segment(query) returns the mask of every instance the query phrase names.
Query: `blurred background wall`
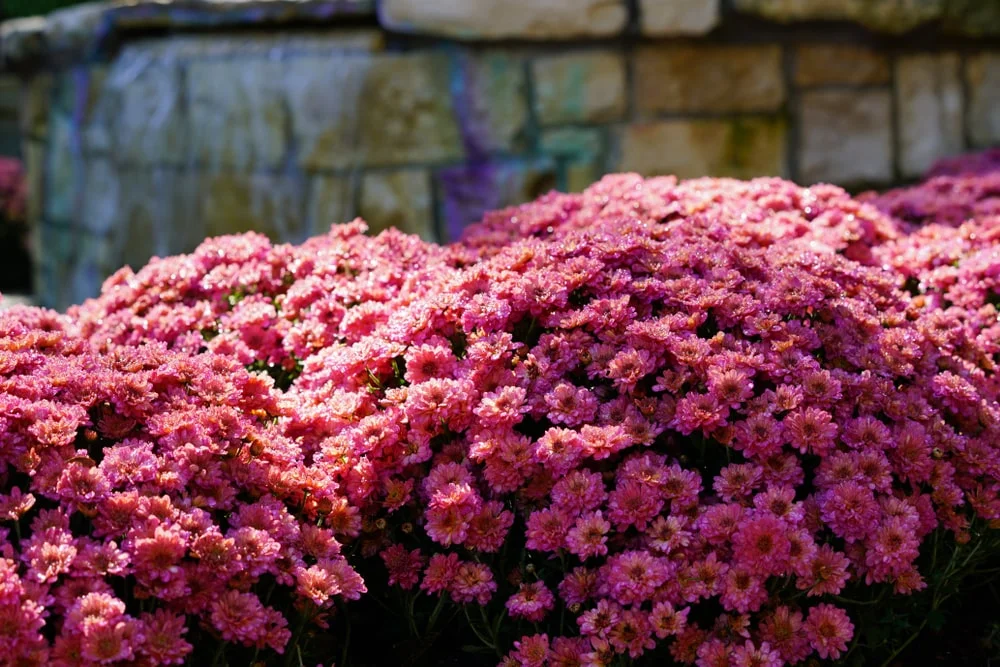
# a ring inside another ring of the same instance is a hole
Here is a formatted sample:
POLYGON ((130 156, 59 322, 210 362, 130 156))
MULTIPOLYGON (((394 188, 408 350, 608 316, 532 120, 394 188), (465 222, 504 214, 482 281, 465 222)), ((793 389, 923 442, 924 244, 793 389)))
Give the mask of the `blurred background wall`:
MULTIPOLYGON (((375 231, 393 225, 431 239, 452 240, 485 210, 525 201, 554 188, 577 191, 612 170, 697 176, 784 176, 807 184, 826 180, 852 188, 880 187, 914 178, 940 157, 1000 142, 1000 0, 359 0, 130 0, 84 4, 36 18, 7 21, 0 32, 5 77, 0 82, 0 151, 23 156, 28 184, 27 211, 35 253, 36 299, 60 308, 96 294, 103 278, 125 263, 137 268, 153 256, 189 251, 205 236, 257 229, 280 241, 298 241, 361 214, 375 231)), ((8 14, 25 3, 7 1, 8 14)))

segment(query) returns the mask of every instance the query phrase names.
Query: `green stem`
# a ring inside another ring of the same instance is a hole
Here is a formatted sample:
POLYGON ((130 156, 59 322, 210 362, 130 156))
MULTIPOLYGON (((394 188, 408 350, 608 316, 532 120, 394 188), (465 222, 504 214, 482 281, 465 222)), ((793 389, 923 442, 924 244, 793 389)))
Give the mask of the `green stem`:
POLYGON ((442 592, 434 609, 428 621, 427 628, 425 634, 430 635, 433 630, 438 619, 444 607, 446 594, 442 592))
POLYGON ((220 658, 222 658, 226 647, 228 642, 221 641, 218 646, 213 656, 211 664, 212 667, 216 667, 219 663, 220 658))
POLYGON ((284 663, 285 667, 291 667, 294 648, 298 645, 298 641, 307 623, 307 618, 304 613, 300 618, 296 628, 288 645, 288 650, 286 654, 286 658, 284 663))
POLYGON ((855 600, 847 598, 842 597, 837 595, 831 595, 832 599, 845 604, 858 605, 874 605, 878 604, 881 600, 881 596, 872 600, 866 601, 855 600))
POLYGON ((469 615, 467 607, 463 605, 462 608, 470 628, 483 645, 494 650, 495 651, 499 649, 494 645, 480 633, 476 626, 469 615))
POLYGON ((909 638, 899 647, 882 663, 882 667, 889 667, 894 659, 904 651, 920 634, 927 623, 927 618, 925 618, 915 632, 911 634, 909 638))

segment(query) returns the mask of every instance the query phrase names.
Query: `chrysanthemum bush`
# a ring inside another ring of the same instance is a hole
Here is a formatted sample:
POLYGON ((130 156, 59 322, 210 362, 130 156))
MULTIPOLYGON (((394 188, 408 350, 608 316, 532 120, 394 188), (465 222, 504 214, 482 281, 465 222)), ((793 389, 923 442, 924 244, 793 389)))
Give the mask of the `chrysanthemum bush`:
POLYGON ((66 320, 45 311, 23 310, 0 315, 0 480, 4 493, 0 497, 0 649, 5 664, 71 665, 86 664, 207 664, 213 649, 228 642, 261 650, 285 651, 292 632, 288 621, 322 623, 336 599, 356 599, 366 588, 344 557, 335 532, 317 521, 338 502, 335 488, 319 468, 305 465, 300 447, 281 434, 276 422, 285 411, 269 379, 249 373, 234 359, 212 354, 186 355, 169 352, 159 343, 96 349, 68 332, 66 320))
MULTIPOLYGON (((996 221, 970 205, 965 226, 947 215, 923 231, 877 196, 862 202, 833 186, 802 188, 778 179, 686 181, 616 175, 577 195, 549 195, 531 204, 491 214, 459 243, 440 248, 394 232, 370 238, 358 222, 297 247, 275 246, 256 234, 210 240, 190 256, 156 260, 136 274, 126 268, 109 280, 101 297, 62 316, 26 309, 4 316, 3 409, 9 582, 10 644, 36 661, 173 662, 395 664, 613 665, 617 664, 780 665, 815 660, 890 660, 936 628, 964 582, 990 583, 1000 542, 1000 406, 997 402, 996 221)), ((976 202, 988 199, 982 165, 949 178, 977 181, 976 202)))

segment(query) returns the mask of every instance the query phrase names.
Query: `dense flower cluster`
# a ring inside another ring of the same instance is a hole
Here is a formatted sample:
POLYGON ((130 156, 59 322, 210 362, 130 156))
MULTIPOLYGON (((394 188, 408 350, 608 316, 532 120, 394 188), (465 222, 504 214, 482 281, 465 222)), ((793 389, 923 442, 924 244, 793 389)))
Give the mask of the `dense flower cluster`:
POLYGON ((899 188, 883 193, 863 193, 859 199, 873 205, 902 222, 917 225, 931 223, 958 225, 971 218, 1000 214, 1000 148, 982 153, 943 161, 932 167, 927 180, 914 186, 899 188))
POLYGON ((921 224, 910 233, 891 240, 875 250, 874 261, 893 271, 902 287, 914 295, 923 312, 920 324, 940 344, 948 344, 971 364, 981 366, 992 374, 1000 352, 1000 177, 1000 149, 943 161, 932 167, 930 179, 914 186, 870 196, 871 203, 900 219, 898 223, 917 222, 921 224))
POLYGON ((869 586, 901 597, 926 588, 931 574, 917 562, 930 540, 968 541, 973 521, 1000 521, 1000 411, 996 365, 997 218, 985 214, 957 227, 950 210, 897 208, 948 177, 964 217, 989 211, 992 174, 981 166, 863 202, 833 186, 799 187, 785 181, 608 177, 579 195, 550 194, 530 204, 490 214, 459 243, 439 248, 393 231, 370 239, 358 221, 294 248, 251 234, 207 241, 192 255, 156 260, 136 273, 126 268, 108 280, 102 295, 63 316, 23 309, 2 319, 0 459, 7 467, 0 512, 17 531, 0 561, 11 575, 0 602, 25 617, 13 623, 12 645, 53 659, 174 664, 191 652, 184 629, 252 647, 285 649, 292 615, 323 627, 334 599, 381 598, 439 600, 430 623, 447 607, 465 611, 468 627, 508 665, 594 666, 654 655, 696 665, 772 666, 843 657, 858 638, 847 592, 869 586), (289 608, 267 607, 274 588, 289 608), (929 216, 941 224, 914 231, 929 216))
POLYGON ((434 286, 434 279, 428 268, 443 269, 464 259, 460 248, 442 248, 390 229, 375 239, 365 235, 366 226, 359 220, 350 224, 335 226, 328 234, 311 239, 300 246, 274 245, 263 235, 254 233, 208 240, 190 255, 154 260, 136 273, 126 266, 106 281, 101 296, 69 311, 82 336, 110 344, 127 345, 152 340, 166 343, 170 348, 189 352, 212 351, 271 372, 281 382, 295 374, 297 363, 319 350, 360 337, 391 313, 390 300, 406 300, 434 286))
POLYGON ((108 663, 182 664, 193 648, 184 636, 190 618, 207 632, 231 642, 283 651, 291 635, 285 611, 266 606, 263 583, 298 594, 300 614, 316 616, 337 598, 356 599, 366 588, 342 555, 335 531, 316 523, 337 501, 336 485, 317 468, 305 466, 300 448, 281 434, 276 421, 285 411, 268 378, 249 373, 238 362, 224 356, 173 354, 160 344, 96 349, 70 333, 67 320, 42 310, 19 309, 0 315, 0 543, 0 647, 6 664, 68 665, 108 663))
MULTIPOLYGON (((500 596, 510 618, 550 622, 568 611, 580 634, 524 636, 509 660, 510 664, 604 664, 616 654, 638 657, 668 638, 674 660, 703 664, 769 664, 842 656, 853 636, 851 622, 834 597, 852 582, 885 583, 902 595, 926 586, 915 564, 921 541, 940 525, 960 535, 967 528, 969 502, 984 519, 1000 518, 996 475, 999 408, 987 396, 988 378, 927 337, 912 321, 918 314, 889 273, 851 261, 808 234, 769 243, 746 240, 743 229, 708 215, 688 215, 682 224, 653 222, 622 212, 595 217, 587 207, 648 196, 639 178, 608 178, 586 195, 558 232, 493 248, 488 257, 442 282, 440 291, 394 311, 388 322, 354 345, 323 351, 308 361, 291 393, 300 407, 288 422, 294 434, 320 434, 315 463, 334 466, 352 503, 391 519, 365 537, 382 549, 391 577, 415 587, 425 560, 420 589, 462 602, 500 596), (494 559, 492 573, 482 562, 506 542, 523 543, 534 564, 532 573, 494 559), (397 529, 403 524, 422 526, 426 538, 397 529)), ((522 220, 534 214, 530 205, 514 214, 522 220)))

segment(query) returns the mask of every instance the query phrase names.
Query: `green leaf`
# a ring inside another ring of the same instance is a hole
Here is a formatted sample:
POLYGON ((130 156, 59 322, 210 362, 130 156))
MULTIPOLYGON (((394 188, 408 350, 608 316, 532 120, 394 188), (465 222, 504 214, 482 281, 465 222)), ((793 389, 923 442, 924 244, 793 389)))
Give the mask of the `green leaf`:
POLYGON ((946 615, 941 611, 936 609, 930 611, 927 617, 927 624, 930 629, 935 632, 939 631, 944 627, 946 620, 946 615))

